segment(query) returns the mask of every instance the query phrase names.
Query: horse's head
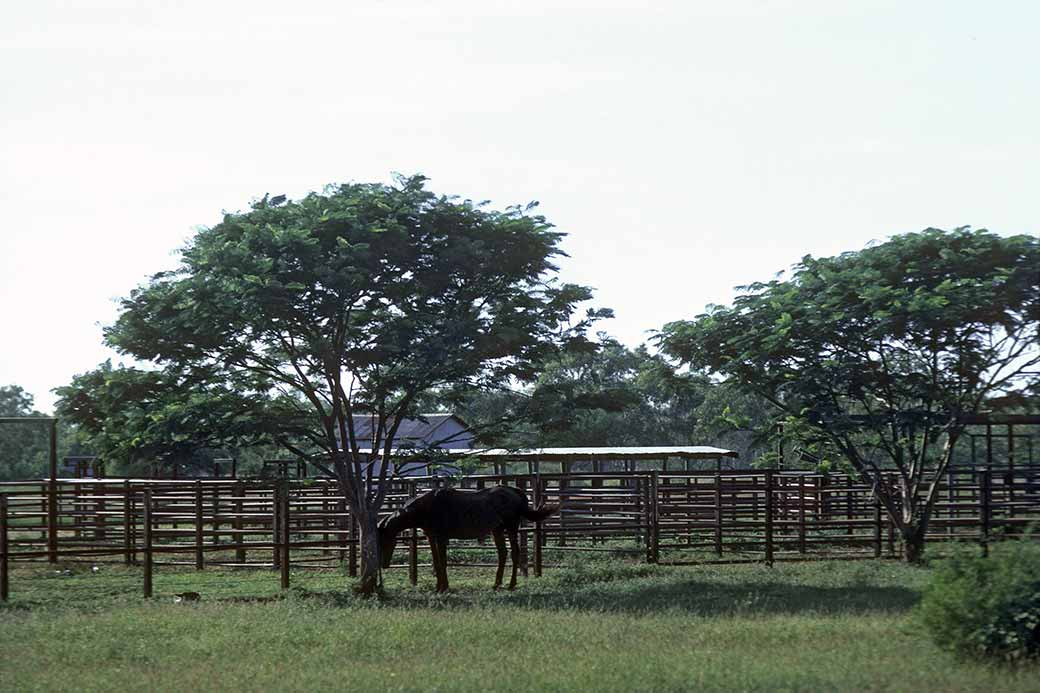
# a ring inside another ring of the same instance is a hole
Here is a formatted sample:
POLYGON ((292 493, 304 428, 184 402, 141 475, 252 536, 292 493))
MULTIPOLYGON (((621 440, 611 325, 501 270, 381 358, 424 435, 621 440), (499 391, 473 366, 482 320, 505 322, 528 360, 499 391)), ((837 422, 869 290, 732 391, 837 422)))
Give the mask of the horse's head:
POLYGON ((398 533, 394 527, 392 521, 395 516, 390 516, 379 521, 378 526, 378 534, 382 567, 385 569, 390 567, 392 555, 396 545, 398 533))

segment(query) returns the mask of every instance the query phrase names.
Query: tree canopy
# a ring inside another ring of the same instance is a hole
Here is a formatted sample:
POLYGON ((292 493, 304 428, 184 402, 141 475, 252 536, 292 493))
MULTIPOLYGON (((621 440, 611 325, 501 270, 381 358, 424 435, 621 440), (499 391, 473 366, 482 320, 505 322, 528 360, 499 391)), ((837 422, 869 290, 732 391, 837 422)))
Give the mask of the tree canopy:
POLYGON ((805 256, 789 278, 749 285, 730 307, 714 306, 694 320, 668 323, 661 334, 662 349, 694 367, 721 375, 729 381, 768 400, 785 414, 799 419, 840 452, 852 466, 875 484, 878 494, 911 545, 922 538, 941 473, 962 430, 961 415, 978 411, 989 398, 1035 388, 1040 352, 1040 242, 1029 236, 1004 237, 963 227, 948 232, 936 229, 904 235, 856 252, 821 259, 805 256), (897 470, 900 481, 897 493, 877 483, 882 469, 897 470))
MULTIPOLYGON (((384 499, 388 466, 376 460, 387 457, 399 423, 416 412, 417 396, 428 389, 463 382, 479 387, 534 378, 539 362, 555 350, 585 343, 587 325, 607 312, 591 310, 572 324, 576 305, 592 297, 589 288, 554 281, 561 234, 530 206, 494 211, 485 205, 430 193, 422 176, 399 178, 394 185, 350 184, 332 186, 297 201, 264 197, 245 213, 227 214, 218 225, 200 230, 183 251, 181 268, 157 275, 123 301, 120 319, 105 332, 109 343, 124 352, 206 378, 249 378, 303 408, 315 420, 316 441, 331 468, 362 525, 363 535, 374 533, 376 514, 384 499), (354 415, 362 413, 377 421, 370 444, 355 436, 354 415)), ((374 581, 378 560, 362 550, 367 582, 374 581)))
POLYGON ((309 420, 300 416, 297 408, 239 380, 204 378, 171 370, 145 370, 127 367, 113 368, 109 361, 94 370, 75 376, 70 384, 55 390, 59 397, 56 406, 57 415, 75 426, 77 439, 86 447, 109 463, 108 468, 121 467, 125 473, 143 473, 150 464, 194 466, 208 461, 212 450, 234 450, 265 445, 295 446, 306 449, 309 420))

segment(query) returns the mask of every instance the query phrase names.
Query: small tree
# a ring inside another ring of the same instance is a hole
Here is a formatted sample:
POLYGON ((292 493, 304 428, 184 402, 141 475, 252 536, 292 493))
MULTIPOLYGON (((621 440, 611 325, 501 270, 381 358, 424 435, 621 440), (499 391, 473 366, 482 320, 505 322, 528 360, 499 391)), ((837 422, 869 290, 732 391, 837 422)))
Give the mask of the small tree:
POLYGON ((110 463, 126 463, 128 472, 147 462, 182 464, 198 460, 201 452, 208 449, 236 449, 266 445, 277 445, 298 452, 309 447, 307 441, 313 416, 305 417, 298 402, 286 397, 272 398, 267 388, 254 382, 203 377, 201 373, 180 373, 170 369, 159 371, 122 367, 114 368, 107 361, 94 370, 75 376, 70 384, 54 390, 59 397, 56 406, 58 417, 75 425, 77 440, 110 463))
POLYGON ((668 323, 659 338, 665 351, 686 363, 720 374, 739 387, 764 397, 786 415, 799 418, 837 449, 869 483, 902 536, 908 561, 919 560, 938 486, 963 428, 962 415, 978 412, 989 397, 1034 387, 1040 355, 1040 242, 1029 236, 1004 237, 960 227, 950 233, 935 229, 896 237, 885 243, 828 259, 803 258, 790 279, 753 284, 728 308, 714 306, 693 321, 668 323), (882 471, 895 470, 898 481, 892 488, 882 482, 882 471))
POLYGON ((424 391, 462 381, 478 387, 533 378, 538 361, 570 340, 582 340, 588 322, 603 314, 592 310, 578 325, 568 326, 576 304, 591 297, 588 288, 550 282, 561 234, 528 207, 493 212, 480 205, 426 192, 423 177, 399 178, 396 185, 356 184, 333 186, 294 202, 264 197, 246 213, 226 215, 220 224, 200 231, 183 251, 183 265, 177 271, 157 275, 122 303, 123 314, 106 333, 109 344, 136 357, 229 377, 252 377, 310 404, 327 473, 334 474, 361 529, 361 592, 376 590, 379 562, 376 524, 387 490, 388 459, 399 424, 415 412, 416 397, 424 391), (354 416, 363 415, 373 421, 371 439, 356 436, 354 416))

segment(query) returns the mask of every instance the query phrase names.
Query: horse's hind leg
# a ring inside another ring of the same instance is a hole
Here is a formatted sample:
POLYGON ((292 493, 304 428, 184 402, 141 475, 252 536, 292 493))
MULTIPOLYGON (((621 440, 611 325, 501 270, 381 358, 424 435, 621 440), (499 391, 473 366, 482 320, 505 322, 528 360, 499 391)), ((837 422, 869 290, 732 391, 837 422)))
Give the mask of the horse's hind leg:
POLYGON ((449 592, 449 587, 447 573, 447 555, 448 539, 444 537, 438 539, 439 562, 440 568, 440 575, 438 579, 438 592, 449 592))
POLYGON ((508 589, 513 591, 517 582, 517 573, 520 554, 518 542, 518 531, 517 527, 508 528, 510 548, 512 563, 512 571, 511 580, 508 589))
POLYGON ((431 558, 436 581, 436 592, 442 592, 442 568, 440 548, 441 541, 431 535, 427 535, 430 544, 431 552, 431 558))
POLYGON ((501 587, 505 565, 506 557, 506 545, 503 530, 501 528, 493 530, 493 536, 497 551, 498 557, 498 564, 494 586, 496 590, 501 587))

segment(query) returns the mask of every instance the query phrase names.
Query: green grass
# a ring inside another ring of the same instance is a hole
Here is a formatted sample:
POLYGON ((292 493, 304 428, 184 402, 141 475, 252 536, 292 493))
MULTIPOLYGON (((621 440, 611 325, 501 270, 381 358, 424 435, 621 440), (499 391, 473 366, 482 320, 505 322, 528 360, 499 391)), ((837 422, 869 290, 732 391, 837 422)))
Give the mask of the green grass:
POLYGON ((1007 668, 960 662, 930 644, 909 615, 930 572, 891 562, 825 562, 776 566, 742 565, 671 568, 629 564, 587 556, 542 578, 522 580, 516 592, 491 592, 491 571, 452 569, 452 594, 434 595, 432 575, 422 572, 418 588, 408 586, 404 570, 388 571, 384 601, 355 598, 346 577, 329 572, 293 572, 293 590, 280 594, 273 571, 158 570, 154 600, 140 599, 141 571, 106 564, 96 573, 80 564, 67 576, 48 566, 19 567, 12 576, 12 601, 0 607, 0 690, 58 690, 440 690, 619 690, 844 690, 987 691, 1040 690, 1040 667, 1007 668), (191 589, 202 594, 200 603, 174 603, 173 594, 191 589))

